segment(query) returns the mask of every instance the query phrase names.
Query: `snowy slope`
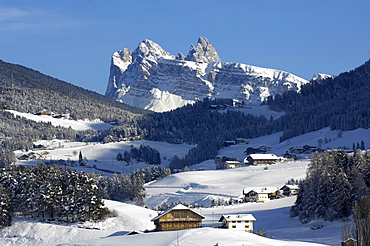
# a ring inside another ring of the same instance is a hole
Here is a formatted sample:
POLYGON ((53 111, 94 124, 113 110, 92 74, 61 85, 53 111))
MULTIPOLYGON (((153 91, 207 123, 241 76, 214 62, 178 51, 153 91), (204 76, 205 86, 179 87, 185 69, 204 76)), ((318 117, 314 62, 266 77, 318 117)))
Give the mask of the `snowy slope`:
MULTIPOLYGON (((175 232, 141 234, 134 236, 122 236, 126 231, 151 229, 154 225, 149 221, 158 214, 151 210, 146 210, 130 205, 106 201, 108 206, 120 212, 120 216, 100 223, 83 225, 83 227, 98 228, 100 230, 80 228, 76 225, 71 226, 55 225, 28 220, 15 220, 12 226, 0 232, 0 245, 116 245, 177 245, 177 234, 181 245, 213 245, 217 242, 221 245, 274 245, 306 245, 310 242, 328 245, 340 245, 341 222, 312 221, 304 225, 300 224, 297 218, 289 218, 289 209, 293 205, 295 197, 260 203, 249 203, 198 209, 197 211, 206 217, 203 223, 205 228, 185 231, 175 232), (261 229, 266 230, 268 238, 273 236, 274 240, 255 236, 250 234, 210 228, 215 225, 220 225, 217 221, 221 215, 228 213, 251 213, 256 217, 255 230, 261 229), (324 225, 320 230, 310 230, 311 226, 324 225)), ((211 199, 237 197, 241 194, 242 188, 254 186, 273 186, 280 187, 289 179, 293 178, 298 179, 304 177, 309 160, 291 162, 269 165, 266 171, 263 166, 253 166, 227 170, 215 170, 213 159, 190 167, 196 169, 201 168, 205 171, 179 173, 151 183, 146 185, 147 198, 145 202, 150 206, 156 206, 165 201, 172 202, 182 201, 190 203, 197 202, 207 205, 211 199)), ((326 128, 279 143, 280 133, 253 139, 249 145, 234 145, 220 150, 218 154, 241 158, 245 157, 243 152, 247 146, 257 147, 263 145, 271 147, 270 153, 283 154, 290 146, 317 145, 319 139, 331 139, 326 144, 324 140, 322 148, 337 148, 342 145, 351 148, 353 142, 364 141, 367 148, 370 143, 370 130, 359 129, 342 133, 340 139, 337 132, 326 128)), ((98 163, 101 167, 110 168, 120 162, 113 161, 117 152, 142 144, 148 144, 160 150, 161 154, 167 157, 174 155, 183 156, 192 147, 184 145, 173 145, 148 141, 137 141, 105 144, 93 143, 77 143, 55 140, 50 142, 45 141, 39 142, 49 147, 54 159, 79 158, 72 155, 72 150, 81 150, 88 158, 89 162, 95 163, 93 159, 106 160, 98 163)), ((20 161, 17 163, 26 164, 30 162, 20 161)), ((83 171, 95 171, 87 168, 83 171)), ((163 165, 169 165, 167 160, 163 165)))
POLYGON ((61 118, 62 119, 53 118, 52 116, 48 115, 36 115, 28 113, 24 113, 12 110, 7 110, 7 111, 17 116, 23 117, 37 122, 50 122, 54 126, 59 126, 68 128, 69 127, 76 130, 90 130, 88 129, 97 130, 105 130, 110 128, 111 126, 110 124, 102 122, 101 120, 91 121, 84 120, 86 121, 78 120, 78 121, 61 118))
POLYGON ((87 222, 83 224, 64 225, 60 225, 29 220, 18 219, 13 222, 11 227, 4 228, 0 233, 0 245, 18 246, 22 245, 33 246, 48 246, 60 244, 73 241, 87 240, 116 235, 123 235, 132 230, 150 230, 154 228, 154 224, 149 220, 158 213, 154 211, 150 210, 144 208, 112 201, 105 200, 105 203, 107 207, 116 211, 119 216, 110 218, 105 221, 95 223, 87 222))
POLYGON ((101 245, 109 245, 113 246, 128 245, 149 245, 153 246, 188 245, 196 246, 211 245, 215 245, 218 243, 219 245, 236 246, 244 245, 247 246, 253 246, 257 245, 262 246, 285 246, 292 245, 301 246, 308 245, 306 246, 323 245, 321 244, 293 241, 286 241, 270 239, 265 237, 262 237, 249 233, 237 231, 231 231, 220 229, 202 228, 200 229, 184 230, 176 232, 160 232, 126 236, 117 237, 117 238, 112 237, 104 238, 97 240, 91 240, 80 242, 76 242, 69 244, 62 244, 65 245, 82 245, 86 246, 101 245))
POLYGON ((192 45, 187 56, 182 55, 174 56, 170 54, 157 44, 149 40, 143 40, 134 51, 123 50, 115 52, 112 57, 109 80, 107 86, 106 95, 131 105, 159 112, 169 111, 204 98, 231 98, 250 103, 263 102, 268 96, 282 93, 287 90, 299 91, 302 85, 310 82, 290 73, 278 70, 258 67, 239 63, 222 62, 216 50, 208 40, 200 37, 196 46, 192 45))

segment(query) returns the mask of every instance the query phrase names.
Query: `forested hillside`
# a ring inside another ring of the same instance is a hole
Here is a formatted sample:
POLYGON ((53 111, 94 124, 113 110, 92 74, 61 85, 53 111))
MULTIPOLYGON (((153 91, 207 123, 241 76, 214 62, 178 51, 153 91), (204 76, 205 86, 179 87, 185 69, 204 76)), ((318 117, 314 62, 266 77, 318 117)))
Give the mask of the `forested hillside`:
POLYGON ((70 128, 55 127, 48 123, 42 123, 36 122, 19 117, 15 117, 4 109, 12 109, 21 112, 35 113, 44 109, 59 114, 69 114, 72 119, 87 119, 92 120, 99 119, 107 122, 112 121, 131 122, 145 114, 147 111, 120 103, 112 99, 91 91, 73 85, 48 76, 41 73, 25 67, 0 61, 0 118, 1 122, 0 127, 0 166, 13 162, 15 158, 12 150, 24 149, 29 150, 32 146, 34 141, 42 139, 51 139, 55 138, 81 141, 85 138, 90 137, 92 133, 88 131, 84 132, 77 132, 70 128))
POLYGON ((73 119, 88 119, 93 120, 98 118, 104 121, 108 121, 116 119, 122 121, 127 121, 133 119, 136 115, 145 113, 147 111, 124 104, 99 94, 48 76, 28 68, 18 65, 7 63, 0 60, 0 104, 3 108, 12 109, 22 112, 34 113, 37 111, 44 109, 60 114, 68 112, 73 119))
POLYGON ((353 215, 354 227, 352 230, 347 224, 347 228, 343 227, 343 236, 347 238, 356 238, 360 245, 369 245, 370 236, 369 232, 370 220, 370 150, 364 151, 358 150, 351 154, 346 153, 342 150, 325 151, 323 154, 316 153, 312 158, 310 167, 308 168, 305 180, 301 181, 299 185, 300 189, 295 204, 291 209, 291 217, 297 216, 302 223, 306 223, 312 220, 316 220, 323 219, 329 221, 343 219, 344 222, 348 216, 353 215))
MULTIPOLYGON (((217 155, 218 150, 224 146, 224 142, 228 140, 234 140, 237 138, 251 138, 270 134, 279 130, 274 126, 272 121, 268 120, 263 116, 257 117, 249 114, 245 114, 238 110, 234 109, 224 110, 220 111, 211 109, 212 104, 220 105, 227 104, 232 105, 232 99, 215 99, 213 100, 205 99, 192 105, 188 105, 169 112, 148 114, 137 122, 137 129, 142 137, 149 140, 158 141, 163 141, 171 143, 176 143, 197 144, 183 159, 176 158, 172 159, 171 168, 181 168, 192 165, 211 158, 217 155)), ((103 133, 103 135, 109 135, 114 139, 118 139, 122 135, 127 135, 127 128, 124 126, 118 126, 103 133)))
POLYGON ((370 128, 370 122, 370 87, 370 61, 367 61, 365 64, 349 72, 343 73, 332 79, 331 78, 321 81, 316 81, 302 86, 301 93, 291 92, 291 91, 278 95, 273 98, 269 97, 268 103, 271 109, 286 112, 286 115, 277 120, 276 124, 281 125, 285 131, 280 141, 311 131, 320 129, 329 126, 334 130, 351 130, 359 128, 370 128))

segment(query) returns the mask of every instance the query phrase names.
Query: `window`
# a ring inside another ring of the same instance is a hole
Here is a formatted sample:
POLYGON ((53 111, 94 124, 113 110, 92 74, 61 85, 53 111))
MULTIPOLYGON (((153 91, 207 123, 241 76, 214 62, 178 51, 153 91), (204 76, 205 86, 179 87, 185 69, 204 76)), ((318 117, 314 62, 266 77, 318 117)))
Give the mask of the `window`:
POLYGON ((232 221, 232 223, 236 223, 236 221, 232 221))
POLYGON ((236 225, 232 225, 232 228, 236 228, 236 225))
POLYGON ((237 223, 241 223, 241 221, 237 221, 237 223))
POLYGON ((245 225, 245 228, 249 228, 249 225, 245 225))

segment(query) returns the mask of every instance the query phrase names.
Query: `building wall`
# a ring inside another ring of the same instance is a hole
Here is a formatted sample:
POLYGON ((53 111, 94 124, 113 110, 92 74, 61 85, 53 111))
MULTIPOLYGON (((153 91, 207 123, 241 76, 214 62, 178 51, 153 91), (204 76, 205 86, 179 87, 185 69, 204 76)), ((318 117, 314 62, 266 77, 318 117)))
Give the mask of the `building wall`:
POLYGON ((198 228, 202 226, 201 222, 195 222, 185 221, 179 222, 173 221, 175 222, 169 222, 155 223, 156 225, 157 230, 162 231, 167 231, 178 230, 189 229, 198 228))
POLYGON ((176 230, 188 229, 201 227, 202 225, 202 217, 195 213, 189 210, 173 210, 154 221, 154 222, 156 226, 157 230, 163 231, 176 230))
POLYGON ((237 230, 253 232, 253 221, 228 221, 227 224, 228 229, 237 230))
POLYGON ((258 194, 258 200, 261 201, 268 201, 269 199, 268 194, 266 193, 262 193, 264 194, 258 194))

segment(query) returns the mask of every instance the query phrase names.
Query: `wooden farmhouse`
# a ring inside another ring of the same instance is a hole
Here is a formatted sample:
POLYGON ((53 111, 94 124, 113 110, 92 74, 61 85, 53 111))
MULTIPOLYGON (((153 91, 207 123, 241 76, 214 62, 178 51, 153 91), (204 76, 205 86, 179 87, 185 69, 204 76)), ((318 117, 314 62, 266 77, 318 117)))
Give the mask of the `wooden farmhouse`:
POLYGON ((250 165, 267 164, 273 164, 279 162, 281 162, 282 158, 277 156, 274 154, 250 154, 249 156, 244 159, 245 166, 246 165, 250 165))
POLYGON ((179 204, 174 207, 167 210, 161 214, 152 219, 152 220, 156 226, 156 230, 161 231, 165 231, 180 230, 185 229, 198 228, 202 226, 202 221, 205 217, 191 209, 181 204, 179 204))
POLYGON ((277 198, 279 196, 277 187, 260 187, 256 188, 247 188, 243 190, 243 201, 246 202, 265 202, 269 200, 277 198))
POLYGON ((297 185, 284 185, 280 190, 282 191, 282 195, 287 196, 297 195, 299 190, 299 186, 297 185))
POLYGON ((225 215, 222 215, 218 222, 222 222, 222 227, 225 228, 244 231, 253 232, 254 228, 253 230, 254 221, 256 221, 255 217, 251 214, 229 214, 225 215))

